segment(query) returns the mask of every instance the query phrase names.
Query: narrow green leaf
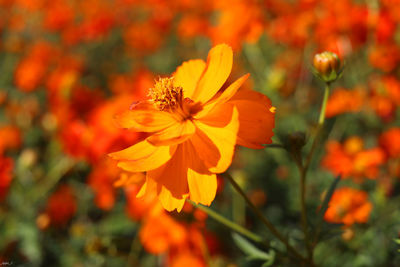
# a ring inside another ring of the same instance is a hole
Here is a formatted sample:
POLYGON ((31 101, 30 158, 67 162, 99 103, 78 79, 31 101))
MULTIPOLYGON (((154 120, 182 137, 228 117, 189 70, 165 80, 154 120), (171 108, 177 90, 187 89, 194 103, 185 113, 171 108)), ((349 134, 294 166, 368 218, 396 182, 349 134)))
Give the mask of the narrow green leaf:
POLYGON ((336 188, 338 184, 341 179, 341 175, 339 175, 332 183, 328 191, 323 200, 321 208, 319 212, 320 219, 322 220, 324 215, 328 208, 328 205, 336 188))
POLYGON ((321 227, 322 229, 324 215, 328 208, 329 203, 336 188, 338 184, 341 179, 341 175, 339 175, 332 183, 326 195, 325 196, 323 201, 319 212, 317 216, 317 221, 315 235, 315 242, 317 241, 320 235, 321 227))
MULTIPOLYGON (((269 253, 267 253, 259 249, 247 240, 238 234, 234 233, 233 232, 232 236, 235 243, 243 252, 243 253, 247 255, 247 259, 250 260, 262 260, 267 262, 263 264, 265 264, 271 262, 271 264, 273 263, 275 255, 274 251, 270 250, 269 253)), ((268 265, 264 265, 266 266, 270 266, 270 264, 268 265)))

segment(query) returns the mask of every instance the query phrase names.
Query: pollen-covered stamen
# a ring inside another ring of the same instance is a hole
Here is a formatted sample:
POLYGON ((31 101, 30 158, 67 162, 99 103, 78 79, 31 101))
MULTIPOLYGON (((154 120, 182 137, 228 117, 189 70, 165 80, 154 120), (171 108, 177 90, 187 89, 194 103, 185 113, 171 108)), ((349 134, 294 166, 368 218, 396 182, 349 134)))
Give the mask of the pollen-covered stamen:
POLYGON ((159 78, 155 83, 154 87, 149 89, 149 95, 152 101, 156 107, 160 110, 173 110, 177 108, 182 106, 183 92, 182 87, 175 87, 173 81, 174 77, 169 77, 167 78, 159 78))

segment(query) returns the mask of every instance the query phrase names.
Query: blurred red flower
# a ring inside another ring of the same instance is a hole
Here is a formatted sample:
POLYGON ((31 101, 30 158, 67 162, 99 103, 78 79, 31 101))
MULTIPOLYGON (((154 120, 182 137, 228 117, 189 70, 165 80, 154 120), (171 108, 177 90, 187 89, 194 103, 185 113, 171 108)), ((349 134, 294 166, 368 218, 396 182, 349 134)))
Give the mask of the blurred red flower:
POLYGON ((13 172, 14 162, 11 158, 1 156, 0 154, 0 202, 4 201, 9 189, 13 177, 12 170, 13 172))
POLYGON ((73 188, 67 185, 62 185, 50 196, 47 202, 46 210, 46 214, 50 217, 50 223, 55 226, 62 226, 66 224, 75 214, 77 209, 77 206, 75 194, 73 188))

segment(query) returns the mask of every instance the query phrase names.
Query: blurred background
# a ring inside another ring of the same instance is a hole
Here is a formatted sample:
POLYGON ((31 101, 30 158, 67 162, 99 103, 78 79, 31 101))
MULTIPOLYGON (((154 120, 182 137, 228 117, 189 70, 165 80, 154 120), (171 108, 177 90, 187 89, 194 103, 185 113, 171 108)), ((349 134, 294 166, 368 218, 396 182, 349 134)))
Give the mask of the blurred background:
MULTIPOLYGON (((313 76, 310 68, 315 53, 327 50, 337 53, 345 66, 342 78, 335 82, 328 102, 326 128, 310 168, 307 187, 307 203, 311 228, 316 226, 316 215, 324 195, 336 176, 342 174, 342 180, 332 198, 321 229, 321 239, 315 248, 315 262, 320 266, 400 266, 398 237, 400 228, 400 110, 400 1, 396 0, 171 0, 0 0, 0 265, 25 266, 260 266, 264 263, 274 266, 291 266, 283 256, 269 251, 249 261, 249 243, 232 236, 230 230, 208 217, 206 213, 187 204, 181 213, 153 212, 158 208, 151 199, 136 199, 137 186, 117 183, 121 172, 107 154, 127 147, 144 138, 144 134, 118 128, 113 119, 115 115, 127 109, 135 101, 145 99, 156 78, 172 74, 183 61, 198 58, 206 59, 208 50, 215 44, 228 43, 234 50, 234 67, 230 80, 249 72, 252 78, 245 86, 266 94, 276 108, 275 143, 293 146, 293 140, 307 152, 317 125, 324 84, 313 76)), ((238 148, 230 172, 254 203, 301 251, 302 234, 300 224, 299 174, 294 162, 284 150, 276 148, 254 150, 238 148)), ((269 238, 277 248, 282 248, 256 218, 224 179, 220 177, 217 198, 210 207, 233 221, 269 238)))

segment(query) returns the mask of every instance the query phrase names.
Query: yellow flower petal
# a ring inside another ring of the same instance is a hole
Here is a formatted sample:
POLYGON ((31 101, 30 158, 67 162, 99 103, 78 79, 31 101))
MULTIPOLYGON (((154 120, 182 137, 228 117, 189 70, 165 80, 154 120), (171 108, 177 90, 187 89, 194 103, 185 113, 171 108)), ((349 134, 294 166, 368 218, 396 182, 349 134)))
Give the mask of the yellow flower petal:
POLYGON ((202 110, 194 117, 199 118, 200 118, 206 115, 216 106, 224 103, 230 99, 238 90, 248 78, 251 74, 246 74, 241 77, 234 82, 220 94, 217 98, 210 101, 206 103, 202 110))
POLYGON ((126 111, 116 116, 116 120, 119 125, 124 128, 133 129, 137 131, 144 132, 154 132, 159 131, 171 126, 175 123, 177 123, 176 117, 173 116, 173 114, 166 112, 153 109, 135 109, 126 111))
POLYGON ((157 185, 154 181, 154 180, 148 178, 146 174, 146 176, 145 181, 138 192, 136 196, 138 198, 144 197, 146 195, 151 194, 156 191, 157 185))
POLYGON ((121 151, 109 154, 113 159, 120 160, 118 167, 131 172, 139 172, 151 170, 155 169, 161 166, 167 162, 172 156, 176 150, 176 146, 154 146, 145 140, 121 151))
POLYGON ((209 171, 215 173, 222 173, 230 166, 234 152, 236 141, 237 132, 239 128, 238 111, 231 105, 225 104, 214 108, 212 112, 200 120, 194 121, 197 128, 196 132, 190 140, 195 148, 199 156, 204 162, 209 171))
POLYGON ((172 145, 178 144, 183 142, 192 136, 195 132, 195 126, 189 119, 180 123, 177 123, 159 132, 154 134, 147 138, 147 141, 155 146, 172 145))
POLYGON ((225 44, 220 44, 211 49, 208 55, 207 64, 206 68, 200 79, 191 99, 197 102, 205 103, 213 97, 223 85, 229 76, 232 68, 233 56, 232 48, 225 44))
POLYGON ((201 59, 192 60, 185 62, 180 66, 177 69, 174 75, 174 85, 178 87, 183 87, 184 97, 192 98, 194 92, 197 86, 197 84, 207 64, 201 59))
POLYGON ((162 185, 166 190, 170 191, 173 197, 180 199, 188 195, 187 172, 188 165, 186 160, 186 156, 184 152, 183 144, 178 145, 174 155, 171 159, 162 166, 156 169, 147 172, 147 177, 154 180, 158 185, 158 186, 162 185))
POLYGON ((176 209, 179 213, 181 211, 184 205, 185 201, 186 198, 177 198, 173 196, 169 190, 165 187, 161 185, 159 185, 158 199, 163 207, 165 209, 168 211, 172 211, 176 209))
POLYGON ((209 206, 214 199, 216 194, 217 188, 217 178, 215 174, 209 173, 199 173, 194 170, 190 169, 188 171, 188 182, 190 194, 190 199, 196 203, 200 203, 209 206))

